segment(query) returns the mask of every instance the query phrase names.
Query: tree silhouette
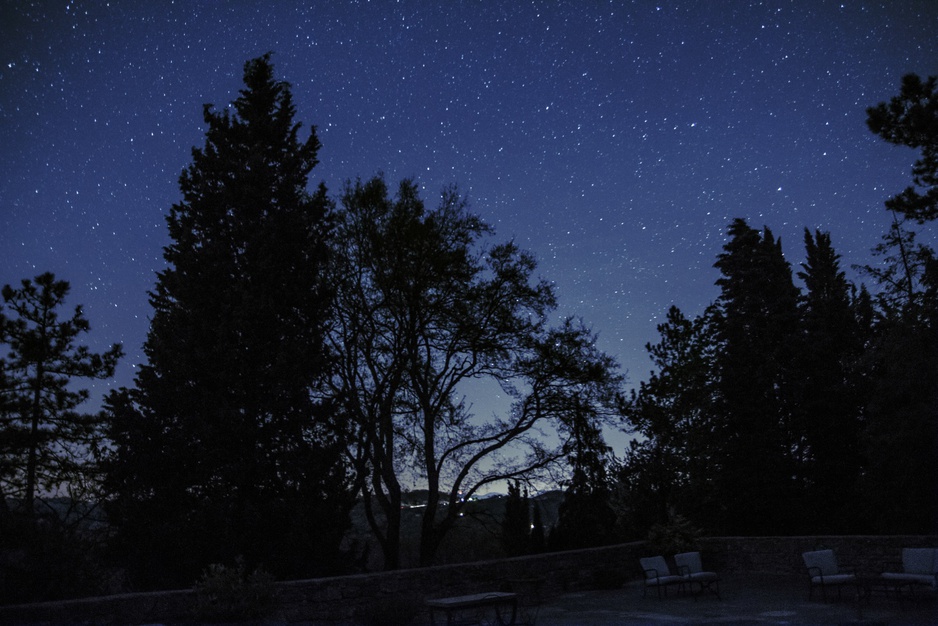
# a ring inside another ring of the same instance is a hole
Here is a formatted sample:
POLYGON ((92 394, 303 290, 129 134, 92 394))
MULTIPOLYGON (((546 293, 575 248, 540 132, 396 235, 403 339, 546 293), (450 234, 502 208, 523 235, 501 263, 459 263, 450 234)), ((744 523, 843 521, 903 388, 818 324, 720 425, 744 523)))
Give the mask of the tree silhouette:
POLYGON ((931 468, 938 448, 938 270, 938 260, 932 247, 916 241, 916 235, 907 224, 913 219, 921 225, 938 217, 938 77, 923 80, 914 74, 903 76, 900 95, 867 110, 869 129, 891 143, 921 150, 921 157, 913 164, 913 185, 885 202, 893 217, 889 231, 872 251, 882 263, 861 268, 879 284, 873 338, 863 359, 868 372, 869 402, 865 409, 862 441, 867 466, 862 485, 869 517, 877 532, 933 532, 938 526, 938 480, 931 468))
POLYGON ((572 470, 563 499, 559 507, 557 524, 552 530, 548 543, 552 549, 575 549, 609 544, 614 540, 616 516, 610 505, 609 470, 611 449, 604 442, 599 426, 601 422, 592 415, 590 405, 580 402, 579 396, 574 396, 574 406, 569 425, 571 435, 565 448, 572 470))
POLYGON ((173 206, 167 219, 171 242, 163 252, 168 267, 160 273, 150 300, 155 310, 144 348, 149 361, 141 366, 134 390, 110 398, 114 452, 109 459, 110 483, 115 493, 113 514, 122 528, 123 548, 133 555, 137 573, 150 584, 190 582, 211 562, 229 562, 240 554, 251 568, 261 564, 275 575, 300 577, 336 571, 350 500, 340 430, 331 422, 332 412, 311 398, 325 366, 323 332, 332 293, 323 273, 328 259, 331 205, 322 186, 311 195, 306 188, 320 145, 314 129, 301 141, 289 84, 274 79, 269 54, 244 64, 244 87, 230 109, 217 112, 207 104, 203 116, 207 125, 205 147, 193 149, 193 162, 180 176, 181 202, 173 206))
POLYGON ((804 438, 802 462, 806 493, 812 504, 805 509, 805 524, 816 532, 840 533, 858 531, 849 524, 860 524, 857 487, 862 470, 860 451, 860 433, 863 407, 868 397, 860 360, 872 329, 861 326, 852 288, 840 267, 838 254, 834 251, 829 234, 817 231, 813 236, 806 228, 804 238, 807 257, 798 275, 804 282, 806 290, 800 304, 805 347, 800 356, 800 423, 796 429, 804 438))
POLYGON ((710 517, 715 499, 711 478, 717 470, 715 452, 720 449, 718 418, 713 414, 718 372, 716 366, 715 308, 710 306, 703 315, 690 320, 674 305, 668 311, 665 322, 657 326, 661 341, 645 345, 655 368, 647 381, 642 381, 626 407, 625 415, 631 424, 644 437, 631 443, 619 479, 624 491, 626 510, 625 528, 632 536, 641 537, 654 525, 669 523, 673 511, 679 511, 710 528, 718 522, 710 517))
POLYGON ((873 256, 881 260, 878 265, 869 264, 858 267, 862 272, 873 279, 879 285, 880 289, 876 299, 881 310, 887 317, 904 315, 903 311, 909 311, 921 306, 920 300, 925 289, 927 267, 934 262, 934 250, 928 246, 916 241, 916 232, 908 228, 908 220, 901 219, 893 212, 893 219, 888 231, 873 249, 873 256))
POLYGON ((670 521, 675 514, 686 516, 712 533, 769 534, 800 532, 929 532, 935 525, 938 482, 927 468, 938 448, 935 407, 938 403, 938 267, 929 248, 916 244, 910 234, 894 227, 890 261, 895 268, 882 275, 891 278, 875 302, 865 287, 857 289, 847 280, 828 233, 805 231, 805 259, 798 274, 806 290, 797 290, 779 242, 767 228, 760 232, 738 219, 730 224, 730 238, 718 258, 720 299, 693 321, 673 307, 659 330, 661 342, 647 347, 656 369, 626 403, 626 418, 644 438, 632 442, 619 475, 621 521, 631 536, 641 536, 650 526, 670 521), (902 278, 905 267, 913 267, 913 289, 902 278))
POLYGON ((92 449, 100 443, 101 416, 76 411, 89 397, 88 389, 75 389, 74 384, 77 379, 105 379, 113 376, 117 362, 123 353, 121 345, 115 344, 104 353, 94 353, 86 346, 75 345, 79 336, 91 330, 81 306, 77 306, 70 318, 60 320, 59 312, 70 290, 69 282, 54 279, 53 273, 44 273, 31 280, 23 280, 19 289, 7 285, 2 289, 3 307, 0 311, 0 343, 5 349, 4 357, 0 359, 0 460, 0 497, 20 499, 22 511, 29 516, 34 516, 37 494, 58 494, 61 488, 76 487, 96 477, 91 476, 92 449))
POLYGON ((523 493, 517 481, 508 481, 508 491, 502 525, 501 543, 506 554, 511 557, 524 555, 530 552, 531 519, 530 504, 526 488, 523 493))
POLYGON ((871 131, 891 143, 921 150, 921 158, 914 163, 912 171, 915 186, 910 186, 886 202, 886 208, 922 223, 938 218, 938 77, 931 76, 925 80, 914 74, 908 74, 902 78, 900 94, 889 101, 867 109, 867 125, 871 131), (925 192, 919 192, 916 187, 923 188, 925 192))
POLYGON ((938 476, 933 470, 935 454, 938 449, 938 306, 938 263, 932 261, 926 271, 923 294, 915 302, 901 310, 901 316, 892 311, 879 316, 872 345, 863 363, 872 373, 869 379, 869 401, 865 408, 861 443, 866 465, 861 485, 864 495, 863 502, 874 531, 884 533, 931 533, 938 527, 938 476))
POLYGON ((392 199, 382 177, 348 185, 344 193, 333 276, 338 292, 330 337, 335 362, 330 396, 336 399, 355 436, 350 451, 358 471, 365 512, 389 569, 400 566, 401 477, 407 475, 426 483, 429 497, 421 522, 420 563, 431 564, 440 543, 459 518, 464 501, 485 485, 535 472, 563 459, 576 391, 595 407, 598 420, 613 402, 620 382, 614 361, 596 349, 593 334, 569 320, 558 329, 547 329, 546 316, 556 306, 553 290, 545 281, 534 281, 535 260, 511 242, 484 247, 482 238, 492 232, 452 189, 444 192, 438 209, 426 210, 413 181, 403 181, 392 199), (507 414, 486 419, 472 414, 462 395, 465 384, 486 380, 515 402, 507 414), (557 445, 547 445, 538 435, 539 426, 559 433, 557 445))
POLYGON ((783 256, 780 243, 766 227, 762 233, 748 226, 743 219, 735 219, 728 228, 730 237, 716 263, 722 275, 716 282, 721 288, 717 337, 720 349, 718 395, 716 414, 724 416, 724 429, 717 434, 722 446, 718 477, 726 503, 726 528, 729 532, 770 533, 789 527, 798 514, 792 505, 794 465, 797 442, 791 435, 798 409, 793 384, 797 379, 795 358, 801 348, 799 331, 798 292, 792 281, 791 268, 783 256))

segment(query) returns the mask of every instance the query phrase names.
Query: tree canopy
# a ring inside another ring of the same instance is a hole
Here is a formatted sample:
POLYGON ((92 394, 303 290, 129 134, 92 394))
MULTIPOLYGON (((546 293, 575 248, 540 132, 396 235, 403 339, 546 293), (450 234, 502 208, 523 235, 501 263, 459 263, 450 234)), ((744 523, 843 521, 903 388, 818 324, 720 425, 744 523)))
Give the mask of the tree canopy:
POLYGON ((870 130, 890 143, 906 146, 921 151, 921 156, 912 166, 913 185, 886 201, 886 208, 922 223, 938 218, 938 77, 932 76, 924 80, 915 74, 907 74, 902 79, 900 93, 889 100, 867 109, 867 124, 870 130))
POLYGON ((428 564, 458 517, 464 500, 487 485, 537 472, 565 458, 565 442, 573 436, 573 417, 580 407, 593 407, 591 417, 607 417, 615 402, 621 380, 614 361, 596 348, 592 332, 570 319, 557 328, 548 328, 547 315, 555 308, 555 294, 547 282, 535 279, 536 261, 512 242, 489 244, 483 239, 493 230, 473 213, 454 190, 444 190, 438 208, 427 210, 412 181, 403 180, 392 198, 381 176, 347 185, 342 198, 333 277, 338 292, 329 339, 334 359, 328 395, 336 400, 353 438, 350 450, 367 516, 383 551, 386 567, 399 567, 402 482, 408 477, 426 483, 429 494, 421 525, 420 563, 428 564), (503 415, 479 416, 464 399, 466 383, 486 380, 514 403, 503 415), (551 445, 539 433, 542 428, 556 432, 559 444, 551 445))

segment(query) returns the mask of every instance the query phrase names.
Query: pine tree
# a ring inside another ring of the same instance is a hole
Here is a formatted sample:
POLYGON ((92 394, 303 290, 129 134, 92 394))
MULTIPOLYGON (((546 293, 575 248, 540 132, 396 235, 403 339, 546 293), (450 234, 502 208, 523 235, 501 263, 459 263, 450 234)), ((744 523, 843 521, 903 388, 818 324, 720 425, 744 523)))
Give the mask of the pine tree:
POLYGON ((193 149, 193 161, 180 177, 182 201, 173 206, 168 217, 170 243, 163 252, 168 267, 160 273, 150 301, 155 309, 145 347, 148 362, 141 367, 134 391, 111 397, 112 439, 118 444, 109 464, 116 509, 128 550, 135 550, 140 573, 188 583, 210 562, 226 562, 241 554, 251 567, 261 564, 278 576, 307 576, 336 570, 338 546, 347 523, 347 477, 341 461, 343 447, 327 408, 314 402, 311 394, 324 368, 323 332, 331 295, 322 270, 328 259, 331 207, 323 186, 311 195, 306 188, 320 145, 314 129, 301 141, 289 84, 275 80, 268 55, 245 63, 244 87, 230 109, 217 112, 208 104, 203 111, 207 126, 205 147, 193 149))
POLYGON ((655 368, 648 381, 643 381, 626 406, 625 416, 643 439, 631 443, 619 478, 626 502, 624 524, 632 536, 644 536, 650 527, 656 524, 667 524, 674 513, 690 517, 707 528, 713 526, 712 512, 718 510, 712 488, 712 478, 717 468, 714 453, 721 445, 714 427, 717 422, 713 410, 713 401, 716 391, 716 341, 714 330, 715 307, 708 307, 704 314, 691 321, 676 307, 672 306, 667 313, 666 321, 658 326, 661 341, 645 345, 655 368))
POLYGON ((95 481, 91 467, 91 451, 101 440, 101 419, 99 415, 81 413, 76 410, 90 397, 88 389, 75 389, 74 382, 79 379, 105 379, 113 376, 117 362, 122 355, 122 348, 118 343, 102 354, 91 352, 88 347, 76 345, 79 336, 91 330, 81 306, 77 306, 70 318, 59 320, 59 312, 70 290, 69 282, 54 279, 53 273, 44 273, 31 280, 23 280, 18 289, 6 284, 2 290, 3 306, 0 310, 0 343, 5 349, 0 360, 0 461, 0 499, 13 498, 20 502, 22 511, 31 518, 35 513, 38 494, 55 494, 61 489, 76 488, 90 480, 95 481))
POLYGON ((886 202, 887 209, 917 221, 921 224, 938 218, 938 77, 932 76, 924 80, 914 73, 903 76, 899 95, 892 98, 889 103, 882 103, 867 109, 867 124, 870 130, 888 142, 921 150, 922 157, 914 163, 912 170, 914 186, 910 186, 886 202))

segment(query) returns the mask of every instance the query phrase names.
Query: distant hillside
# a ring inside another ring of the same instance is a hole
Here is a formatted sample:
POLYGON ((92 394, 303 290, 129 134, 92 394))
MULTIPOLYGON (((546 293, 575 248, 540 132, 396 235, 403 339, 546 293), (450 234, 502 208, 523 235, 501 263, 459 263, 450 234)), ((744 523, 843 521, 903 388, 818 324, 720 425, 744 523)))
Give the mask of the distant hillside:
MULTIPOLYGON (((438 565, 500 558, 506 556, 500 544, 501 526, 504 517, 507 495, 496 494, 475 498, 466 504, 462 519, 447 537, 437 556, 438 565)), ((414 567, 418 564, 420 526, 428 493, 425 489, 406 492, 402 498, 405 507, 402 518, 402 567, 414 567)), ((367 570, 378 571, 382 568, 382 555, 379 547, 373 538, 365 517, 363 508, 360 504, 352 510, 352 526, 347 537, 346 545, 360 554, 367 544, 367 570)), ((559 505, 563 500, 563 491, 555 490, 529 497, 533 505, 539 507, 543 523, 547 530, 557 522, 559 505)))

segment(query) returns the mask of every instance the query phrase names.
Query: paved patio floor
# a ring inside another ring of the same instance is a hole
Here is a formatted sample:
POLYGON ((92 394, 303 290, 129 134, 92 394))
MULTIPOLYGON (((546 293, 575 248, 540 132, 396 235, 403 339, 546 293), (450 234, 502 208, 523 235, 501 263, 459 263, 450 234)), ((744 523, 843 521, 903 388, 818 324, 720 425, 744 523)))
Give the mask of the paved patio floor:
POLYGON ((874 594, 871 598, 859 601, 845 590, 842 598, 833 597, 825 601, 817 598, 809 601, 806 581, 796 577, 754 574, 724 576, 720 586, 722 600, 707 592, 695 599, 688 595, 683 596, 670 592, 667 598, 660 599, 652 593, 643 598, 641 582, 632 582, 617 590, 572 592, 544 599, 536 614, 536 626, 638 624, 938 624, 938 597, 933 590, 921 590, 913 597, 904 596, 901 600, 874 594))

